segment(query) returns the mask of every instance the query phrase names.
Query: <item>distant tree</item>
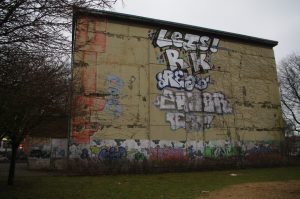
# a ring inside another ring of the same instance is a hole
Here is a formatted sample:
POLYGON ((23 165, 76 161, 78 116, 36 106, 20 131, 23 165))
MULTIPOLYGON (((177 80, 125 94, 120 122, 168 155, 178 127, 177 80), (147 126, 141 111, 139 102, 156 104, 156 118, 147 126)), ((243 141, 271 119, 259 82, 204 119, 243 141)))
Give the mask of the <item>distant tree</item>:
POLYGON ((292 54, 286 58, 281 61, 279 69, 279 78, 281 95, 281 99, 284 117, 288 128, 289 134, 294 131, 300 133, 300 55, 292 54))

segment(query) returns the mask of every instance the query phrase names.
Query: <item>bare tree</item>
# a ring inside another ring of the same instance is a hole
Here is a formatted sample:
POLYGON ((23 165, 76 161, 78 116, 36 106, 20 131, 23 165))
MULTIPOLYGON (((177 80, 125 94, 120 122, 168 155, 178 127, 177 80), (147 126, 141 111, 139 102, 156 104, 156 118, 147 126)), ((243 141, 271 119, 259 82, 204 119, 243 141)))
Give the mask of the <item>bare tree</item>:
POLYGON ((293 131, 300 132, 300 56, 293 54, 282 60, 280 65, 279 74, 279 78, 281 95, 281 99, 283 110, 284 118, 289 126, 289 131, 293 131))
POLYGON ((12 155, 9 173, 8 184, 12 185, 14 180, 15 162, 17 149, 26 134, 30 132, 34 127, 38 125, 45 115, 58 112, 63 110, 62 106, 66 104, 66 98, 70 72, 66 58, 71 52, 71 39, 70 35, 72 27, 72 13, 74 7, 87 8, 110 8, 118 0, 0 0, 0 138, 7 137, 10 139, 12 146, 12 155))
POLYGON ((43 53, 35 53, 37 54, 28 53, 19 49, 11 49, 2 55, 0 61, 1 66, 0 71, 0 117, 1 135, 6 137, 11 141, 12 149, 12 154, 8 180, 8 184, 13 184, 15 165, 16 153, 19 145, 22 141, 25 135, 27 134, 42 121, 44 116, 55 113, 64 113, 64 106, 66 102, 68 92, 69 67, 66 66, 64 60, 54 59, 43 53))
POLYGON ((2 51, 9 48, 3 48, 5 47, 12 46, 20 48, 29 52, 49 52, 58 55, 69 53, 71 48, 70 41, 70 35, 66 34, 71 32, 72 24, 72 15, 73 7, 90 8, 110 8, 118 0, 0 0, 0 46, 2 47, 2 51))

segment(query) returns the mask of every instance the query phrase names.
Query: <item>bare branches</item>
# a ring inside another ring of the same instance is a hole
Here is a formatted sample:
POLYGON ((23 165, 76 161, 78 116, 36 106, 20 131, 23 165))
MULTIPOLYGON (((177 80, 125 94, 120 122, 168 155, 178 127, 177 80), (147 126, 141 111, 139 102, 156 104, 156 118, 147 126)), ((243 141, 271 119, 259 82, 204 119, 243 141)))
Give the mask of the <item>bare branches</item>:
POLYGON ((283 105, 284 116, 286 121, 288 121, 294 125, 294 129, 292 130, 300 132, 300 56, 298 55, 292 54, 281 62, 280 66, 279 75, 280 86, 281 96, 281 101, 283 105))
POLYGON ((71 52, 71 32, 73 7, 92 8, 110 8, 117 0, 0 0, 0 139, 6 136, 11 139, 12 147, 12 153, 11 164, 9 174, 8 184, 13 184, 16 153, 16 149, 26 134, 39 124, 45 115, 62 114, 66 113, 66 106, 68 98, 70 69, 68 65, 69 62, 65 60, 71 52))
POLYGON ((73 6, 85 8, 99 8, 97 9, 110 8, 117 0, 5 0, 0 2, 0 45, 2 48, 6 46, 12 46, 35 52, 46 51, 54 53, 57 55, 69 54, 71 46, 70 41, 70 35, 71 25, 73 6))
POLYGON ((66 62, 63 60, 51 57, 44 53, 34 54, 28 53, 21 50, 20 49, 10 48, 10 50, 5 52, 0 60, 1 69, 0 72, 0 127, 16 134, 20 141, 22 140, 24 133, 28 133, 32 127, 36 125, 45 114, 60 113, 65 113, 66 96, 68 95, 68 90, 70 67, 66 66, 66 62))
POLYGON ((2 0, 0 3, 0 103, 0 127, 11 132, 20 131, 20 129, 27 130, 30 125, 26 124, 36 120, 32 117, 37 117, 51 108, 55 109, 54 105, 63 100, 61 96, 66 92, 64 87, 69 73, 69 68, 64 60, 70 54, 71 50, 70 32, 72 23, 72 17, 73 7, 92 8, 110 8, 117 0, 2 0))

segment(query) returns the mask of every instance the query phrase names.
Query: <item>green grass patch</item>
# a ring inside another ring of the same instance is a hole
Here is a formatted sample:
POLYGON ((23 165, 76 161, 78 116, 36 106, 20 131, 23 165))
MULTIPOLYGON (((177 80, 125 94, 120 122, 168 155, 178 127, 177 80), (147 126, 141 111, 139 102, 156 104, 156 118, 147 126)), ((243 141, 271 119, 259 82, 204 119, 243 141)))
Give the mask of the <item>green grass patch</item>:
POLYGON ((62 198, 79 199, 99 199, 107 198, 111 199, 118 198, 127 199, 125 198, 153 199, 164 198, 181 199, 196 198, 200 196, 202 191, 212 191, 230 185, 251 182, 274 181, 300 180, 300 167, 286 167, 282 168, 249 169, 241 170, 214 171, 202 172, 180 173, 153 174, 147 175, 123 175, 86 177, 82 176, 71 177, 65 176, 52 176, 16 177, 14 186, 10 187, 6 185, 6 178, 0 177, 0 199, 25 199, 29 198, 44 199, 48 199, 53 198, 58 199, 62 198), (234 177, 229 175, 232 173, 238 174, 234 177))

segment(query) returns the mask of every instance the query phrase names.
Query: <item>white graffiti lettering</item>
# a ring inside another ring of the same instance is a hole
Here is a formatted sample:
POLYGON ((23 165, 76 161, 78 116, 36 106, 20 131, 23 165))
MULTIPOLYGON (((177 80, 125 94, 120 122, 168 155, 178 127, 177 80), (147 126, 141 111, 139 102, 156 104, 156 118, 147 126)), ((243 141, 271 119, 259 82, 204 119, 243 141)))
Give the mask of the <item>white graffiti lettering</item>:
POLYGON ((167 30, 161 29, 163 30, 160 30, 157 36, 156 41, 156 45, 160 47, 171 46, 172 44, 172 40, 168 39, 165 38, 166 34, 167 34, 167 30))
POLYGON ((170 112, 167 112, 166 115, 166 121, 170 122, 171 125, 171 129, 176 130, 180 128, 185 128, 185 114, 183 113, 178 112, 174 113, 170 112))
POLYGON ((214 53, 217 52, 220 39, 216 38, 211 38, 207 36, 202 36, 191 34, 185 34, 183 37, 183 34, 177 31, 172 32, 174 33, 168 34, 168 30, 164 29, 162 29, 157 32, 155 37, 154 38, 154 45, 160 47, 160 48, 165 47, 173 46, 177 48, 179 48, 183 47, 184 50, 189 51, 194 51, 198 49, 198 50, 206 52, 209 48, 211 50, 210 51, 214 53))
POLYGON ((179 52, 175 50, 169 49, 167 51, 166 49, 166 54, 168 62, 168 64, 171 70, 173 71, 178 69, 178 67, 181 69, 185 69, 189 67, 189 66, 184 60, 179 58, 179 52))
POLYGON ((217 51, 221 39, 187 33, 183 34, 177 31, 169 31, 165 29, 161 29, 152 37, 154 46, 159 47, 161 52, 158 60, 160 64, 166 62, 168 69, 162 71, 156 74, 157 88, 163 91, 161 95, 157 96, 155 104, 160 110, 166 110, 166 121, 169 122, 172 130, 183 129, 189 132, 193 131, 202 132, 206 129, 210 128, 213 120, 215 116, 212 114, 228 114, 232 113, 232 108, 222 92, 215 92, 211 93, 202 91, 208 88, 209 84, 213 82, 209 76, 204 77, 201 74, 207 73, 216 67, 211 63, 211 55, 217 51))
POLYGON ((173 92, 171 90, 167 90, 167 89, 163 91, 163 95, 160 98, 156 103, 157 107, 158 105, 160 109, 171 110, 169 109, 173 109, 177 108, 175 106, 175 100, 173 92))
POLYGON ((167 87, 180 89, 182 88, 188 91, 192 91, 195 88, 199 90, 203 90, 207 88, 209 83, 211 82, 210 76, 203 78, 195 76, 189 75, 180 70, 173 71, 169 70, 165 70, 161 72, 159 72, 156 76, 158 89, 162 89, 167 87))
POLYGON ((207 70, 211 70, 211 66, 209 64, 206 60, 206 54, 201 53, 199 57, 197 57, 197 54, 193 52, 194 53, 190 53, 190 55, 193 65, 193 72, 196 73, 200 71, 207 70))
POLYGON ((214 116, 210 115, 200 115, 190 114, 186 114, 186 129, 190 130, 191 131, 203 131, 205 129, 209 129, 214 118, 214 116))
POLYGON ((218 38, 214 38, 210 48, 210 51, 214 53, 217 52, 219 43, 220 40, 218 38))
POLYGON ((204 112, 208 113, 227 114, 232 113, 232 109, 229 103, 225 98, 223 94, 219 92, 212 93, 204 92, 205 93, 197 92, 193 92, 173 91, 168 89, 164 89, 162 95, 157 97, 155 104, 158 107, 163 110, 175 110, 187 112, 204 112))
POLYGON ((209 128, 213 120, 214 116, 210 115, 200 115, 190 114, 178 112, 167 112, 166 115, 166 122, 167 120, 170 124, 172 130, 176 130, 181 128, 185 129, 189 131, 202 131, 209 128))
POLYGON ((194 50, 192 51, 196 50, 198 41, 199 41, 200 37, 201 36, 190 34, 186 34, 185 36, 185 40, 188 41, 183 44, 183 48, 186 50, 194 50))
POLYGON ((177 50, 171 49, 165 50, 166 58, 168 62, 169 69, 173 71, 179 69, 184 70, 190 67, 191 64, 193 67, 193 73, 197 73, 200 71, 206 71, 211 70, 212 67, 210 65, 206 59, 207 58, 207 54, 205 53, 200 53, 199 57, 196 52, 193 52, 189 53, 190 57, 190 61, 191 63, 190 65, 182 59, 180 58, 179 57, 179 53, 177 50))
POLYGON ((171 37, 171 39, 173 43, 174 46, 180 48, 182 47, 183 41, 181 40, 182 38, 182 34, 179 32, 174 32, 171 37))
POLYGON ((205 51, 207 51, 209 47, 209 43, 208 43, 209 41, 209 37, 207 36, 202 36, 200 39, 200 48, 199 46, 200 50, 205 51))
POLYGON ((164 71, 159 73, 156 75, 157 81, 157 87, 160 89, 164 88, 168 86, 174 88, 184 88, 184 81, 182 80, 184 76, 184 75, 183 71, 178 70, 173 72, 173 71, 168 70, 164 70, 164 71))

